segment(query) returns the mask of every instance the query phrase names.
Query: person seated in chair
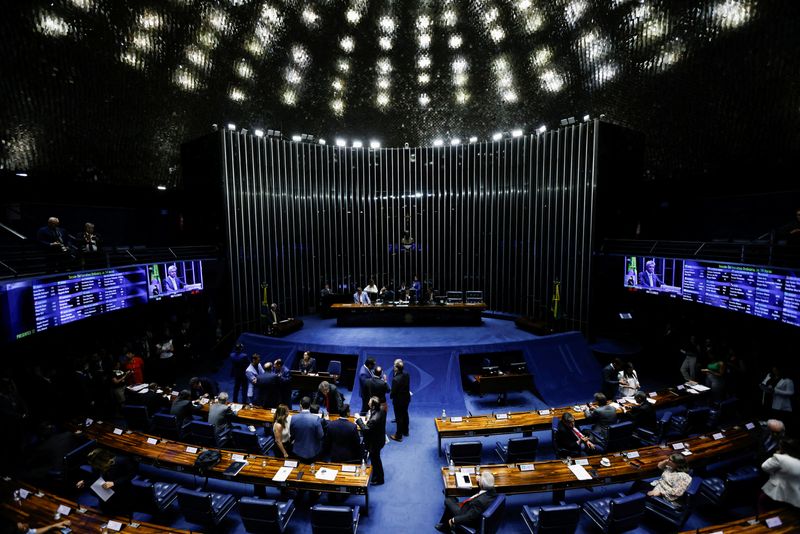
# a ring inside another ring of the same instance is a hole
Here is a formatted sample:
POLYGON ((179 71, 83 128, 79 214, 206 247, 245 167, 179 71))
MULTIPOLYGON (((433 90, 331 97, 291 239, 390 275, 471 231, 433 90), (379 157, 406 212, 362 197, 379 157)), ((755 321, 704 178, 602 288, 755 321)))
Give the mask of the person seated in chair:
POLYGON ((657 416, 654 404, 647 401, 647 395, 640 391, 635 394, 634 399, 637 404, 630 408, 622 408, 636 427, 643 428, 647 430, 654 431, 657 426, 657 416))
POLYGON ((310 351, 305 351, 299 363, 298 367, 299 371, 305 374, 313 374, 317 372, 316 359, 312 357, 310 351))
POLYGON ((595 407, 585 410, 584 414, 588 422, 593 422, 592 431, 598 439, 605 440, 608 433, 609 426, 617 422, 617 414, 616 409, 607 402, 606 396, 602 393, 596 393, 594 396, 594 403, 595 407))
POLYGON ((439 523, 435 525, 436 530, 447 533, 455 531, 456 524, 478 529, 483 512, 489 507, 496 497, 494 486, 494 477, 491 472, 485 470, 481 472, 478 483, 480 491, 462 502, 458 501, 455 497, 446 497, 444 503, 444 511, 439 523))
POLYGON ((208 423, 214 426, 217 438, 232 428, 232 422, 235 416, 228 402, 229 398, 228 393, 223 391, 219 393, 217 400, 212 403, 209 409, 208 419, 208 423))
POLYGON ((593 451, 596 447, 589 438, 578 430, 575 425, 575 420, 573 414, 569 412, 564 412, 560 420, 554 438, 556 444, 556 448, 559 454, 565 456, 580 456, 586 451, 593 451))
POLYGON ((207 377, 193 377, 190 381, 191 400, 196 400, 202 397, 210 398, 216 396, 216 392, 217 390, 214 381, 207 377))
POLYGON ((685 456, 679 453, 673 453, 670 457, 660 462, 658 466, 662 471, 661 477, 655 480, 640 480, 634 483, 630 490, 626 493, 631 494, 647 490, 647 495, 653 497, 662 497, 670 502, 676 502, 682 497, 691 484, 692 478, 689 473, 689 466, 685 456))
POLYGON ((117 514, 126 513, 130 505, 130 494, 131 481, 136 473, 136 464, 126 457, 101 448, 96 448, 89 453, 87 460, 93 471, 92 478, 85 480, 80 480, 75 484, 76 488, 81 489, 86 486, 91 486, 100 476, 104 480, 102 487, 106 490, 112 490, 113 494, 106 501, 100 500, 100 507, 104 512, 117 514))
POLYGON ((192 420, 192 411, 193 409, 191 399, 191 392, 188 390, 182 390, 179 394, 177 398, 173 403, 170 410, 170 414, 176 416, 179 427, 183 427, 185 423, 192 420))

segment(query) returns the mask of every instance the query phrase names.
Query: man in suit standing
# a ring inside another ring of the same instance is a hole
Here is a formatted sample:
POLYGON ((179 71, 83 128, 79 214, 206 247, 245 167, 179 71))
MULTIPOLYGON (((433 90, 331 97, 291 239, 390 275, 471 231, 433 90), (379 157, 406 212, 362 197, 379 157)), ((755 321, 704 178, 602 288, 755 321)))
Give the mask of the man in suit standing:
POLYGON ((378 397, 382 410, 386 411, 387 407, 387 395, 389 392, 389 387, 382 369, 380 366, 376 366, 373 371, 373 375, 366 383, 366 392, 369 397, 378 397))
POLYGON ((262 406, 267 409, 277 408, 281 401, 280 385, 278 375, 273 372, 273 364, 267 361, 263 366, 265 372, 258 377, 256 386, 257 390, 257 395, 262 406))
POLYGON ((656 273, 654 272, 655 268, 655 261, 650 260, 645 263, 645 271, 639 274, 639 285, 652 288, 662 287, 662 282, 656 273))
POLYGON ((647 401, 647 395, 640 391, 635 394, 634 399, 637 404, 629 409, 625 410, 635 427, 643 428, 652 431, 656 430, 657 424, 657 415, 654 405, 647 401))
POLYGON ((594 400, 595 407, 590 409, 585 410, 584 414, 587 421, 593 422, 592 432, 602 443, 606 440, 609 426, 617 422, 617 413, 615 408, 608 403, 606 396, 602 393, 595 393, 594 400))
POLYGON ((229 358, 231 362, 231 377, 234 381, 232 402, 238 402, 238 399, 242 398, 242 402, 246 402, 246 387, 247 379, 245 373, 249 364, 249 359, 245 351, 244 347, 241 343, 237 343, 229 358), (240 397, 240 391, 243 395, 240 397))
POLYGON ((273 371, 278 377, 278 381, 280 396, 280 403, 285 404, 291 411, 292 407, 292 398, 291 375, 290 370, 283 365, 282 359, 278 358, 273 362, 273 371))
POLYGON ((328 414, 338 414, 341 410, 341 397, 335 385, 331 384, 326 381, 320 382, 320 384, 314 398, 313 403, 325 409, 328 414))
POLYGON ((168 267, 167 272, 167 276, 163 282, 163 288, 165 293, 175 292, 183 289, 185 285, 183 281, 178 278, 177 273, 177 266, 173 264, 168 267))
POLYGON ((311 400, 307 397, 301 398, 301 412, 292 416, 291 421, 290 430, 293 441, 293 454, 302 461, 306 463, 311 463, 315 461, 319 455, 322 449, 324 433, 320 418, 310 413, 311 400))
POLYGON ((359 370, 358 377, 361 400, 361 406, 360 413, 366 413, 368 409, 368 402, 370 397, 367 390, 367 382, 372 376, 372 371, 375 365, 375 360, 370 357, 365 362, 363 366, 359 370))
POLYGON ((363 457, 360 437, 357 425, 348 420, 350 408, 349 404, 344 404, 339 413, 340 417, 336 419, 329 421, 326 436, 326 449, 330 450, 330 460, 334 463, 359 463, 363 457))
POLYGON ((371 304, 370 298, 367 293, 363 291, 361 287, 358 287, 356 291, 353 295, 354 303, 357 304, 367 305, 371 304))
POLYGON ((601 392, 605 395, 606 399, 615 399, 619 388, 619 371, 623 370, 623 365, 622 361, 616 358, 602 369, 602 383, 601 392))
POLYGON ((369 401, 369 411, 366 424, 361 417, 355 420, 357 424, 362 431, 365 446, 369 454, 372 470, 372 478, 371 485, 382 485, 384 482, 384 472, 380 454, 383 447, 386 441, 385 433, 386 421, 386 413, 381 407, 380 400, 376 397, 371 397, 369 401))
POLYGON ((260 363, 260 354, 254 353, 251 357, 251 364, 246 368, 245 375, 248 383, 247 390, 247 400, 249 404, 256 404, 259 400, 257 387, 258 377, 264 373, 264 369, 260 363))
POLYGON ((404 362, 400 359, 396 359, 394 363, 394 370, 390 398, 391 396, 397 426, 396 431, 390 438, 396 441, 402 441, 402 436, 409 436, 409 419, 408 410, 411 398, 410 389, 410 378, 408 374, 404 372, 404 362))
POLYGON ((482 470, 478 484, 481 490, 461 503, 454 497, 445 497, 444 511, 440 521, 435 527, 437 531, 448 533, 453 531, 457 525, 478 529, 480 525, 480 519, 485 510, 492 504, 496 497, 494 486, 494 477, 490 471, 482 470))

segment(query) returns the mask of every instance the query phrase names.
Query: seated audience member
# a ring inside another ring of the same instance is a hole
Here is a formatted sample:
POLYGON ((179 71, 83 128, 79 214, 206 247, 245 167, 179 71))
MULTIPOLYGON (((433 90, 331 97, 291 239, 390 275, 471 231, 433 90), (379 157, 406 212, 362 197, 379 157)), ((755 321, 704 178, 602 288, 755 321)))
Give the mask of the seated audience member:
POLYGON ((655 430, 657 426, 657 415, 654 405, 647 401, 647 396, 644 392, 640 391, 635 394, 634 399, 637 404, 630 408, 625 409, 628 416, 635 426, 649 430, 655 430))
POLYGON ((393 302, 395 298, 395 294, 393 290, 384 286, 380 290, 378 296, 378 300, 385 302, 393 302))
POLYGON ((292 417, 291 427, 291 431, 293 455, 305 463, 312 463, 317 459, 322 449, 324 433, 322 423, 320 418, 310 413, 311 400, 307 397, 301 398, 301 412, 292 417))
POLYGON ((196 400, 202 397, 210 398, 216 396, 216 389, 214 381, 207 377, 193 377, 190 381, 191 399, 196 400))
POLYGON ((595 407, 585 410, 584 414, 587 420, 593 423, 592 431, 600 440, 605 440, 610 425, 617 422, 617 414, 616 409, 607 402, 606 396, 602 393, 596 393, 594 396, 594 403, 595 407))
POLYGON ((304 374, 312 374, 317 372, 316 361, 311 355, 310 351, 305 351, 302 358, 298 365, 298 370, 304 374))
POLYGON ((277 408, 274 417, 272 429, 275 443, 279 453, 284 458, 288 458, 291 450, 291 445, 290 422, 292 417, 286 405, 280 404, 277 408))
POLYGON ((192 412, 193 408, 191 398, 191 392, 188 390, 182 390, 172 405, 169 413, 176 416, 179 427, 183 427, 184 424, 192 419, 192 412))
POLYGON ((234 418, 234 414, 228 402, 229 398, 227 392, 220 392, 216 401, 212 403, 209 409, 208 422, 215 427, 215 432, 217 436, 232 428, 232 422, 234 418))
POLYGON ((166 408, 169 402, 162 393, 158 393, 159 389, 157 383, 150 383, 146 391, 139 394, 139 399, 137 402, 146 407, 150 416, 161 411, 162 408, 166 408))
POLYGON ((380 366, 375 366, 372 377, 366 381, 366 392, 369 397, 377 397, 383 409, 386 410, 387 400, 387 395, 390 391, 385 374, 380 366))
POLYGON ((622 370, 620 370, 618 374, 619 388, 619 392, 622 397, 632 397, 639 391, 640 385, 638 378, 638 375, 633 366, 632 362, 627 362, 622 370))
POLYGON ((315 395, 313 403, 318 405, 325 410, 329 414, 337 414, 341 411, 342 399, 340 394, 336 386, 326 381, 321 382, 315 395))
POLYGON ((572 456, 579 456, 587 450, 594 450, 596 447, 587 436, 580 432, 576 426, 574 416, 569 412, 564 412, 559 422, 555 435, 555 440, 557 449, 562 454, 572 456))
POLYGON ((785 425, 781 420, 771 419, 765 422, 761 428, 760 451, 762 458, 766 459, 774 454, 777 450, 781 442, 785 436, 785 425))
POLYGON ((622 360, 615 359, 602 369, 602 386, 600 391, 604 394, 607 399, 615 399, 618 393, 619 385, 619 373, 623 368, 622 360))
POLYGON ((362 287, 358 287, 356 291, 353 295, 354 303, 358 304, 367 305, 372 304, 369 295, 360 288, 362 287))
POLYGON ((373 396, 369 401, 369 411, 367 415, 366 423, 360 418, 356 419, 356 423, 363 433, 364 446, 368 452, 372 469, 372 476, 371 485, 381 485, 385 483, 384 472, 381 457, 381 451, 385 444, 386 440, 386 410, 382 408, 379 399, 373 396))
POLYGON ((758 505, 759 515, 763 514, 767 511, 776 507, 781 503, 788 504, 796 508, 800 508, 800 443, 795 439, 783 439, 777 451, 761 465, 762 470, 769 475, 769 479, 762 487, 762 492, 759 498, 758 505))
POLYGON ((268 409, 276 408, 282 401, 281 396, 279 376, 273 372, 273 364, 267 361, 264 365, 264 372, 257 377, 256 390, 256 404, 259 404, 268 409))
POLYGON ((344 404, 339 413, 340 417, 336 419, 329 421, 327 429, 326 440, 326 447, 330 452, 330 461, 334 463, 359 463, 363 457, 359 432, 357 425, 352 422, 348 419, 350 408, 349 404, 344 404))
POLYGON ((490 471, 482 470, 478 483, 480 491, 460 503, 455 497, 446 497, 444 503, 444 511, 439 523, 435 527, 437 531, 449 533, 454 531, 457 524, 476 529, 480 527, 480 519, 484 511, 489 507, 496 497, 496 493, 494 489, 494 477, 490 471))
POLYGON ((655 497, 660 496, 671 502, 677 501, 686 491, 691 484, 692 478, 688 473, 689 469, 688 463, 685 456, 679 453, 674 453, 668 458, 660 462, 658 466, 662 471, 661 477, 654 481, 642 480, 636 481, 628 492, 630 494, 647 489, 647 495, 655 497))
POLYGON ((135 354, 129 347, 125 352, 125 359, 124 370, 129 372, 127 383, 130 385, 140 384, 144 383, 144 362, 142 358, 135 354))
POLYGON ((79 489, 93 485, 99 476, 105 481, 102 485, 103 489, 110 490, 114 492, 106 501, 99 500, 100 506, 105 512, 122 513, 130 506, 130 494, 131 481, 136 472, 136 465, 129 458, 101 448, 97 448, 88 453, 87 462, 92 468, 92 478, 78 481, 75 486, 79 489))

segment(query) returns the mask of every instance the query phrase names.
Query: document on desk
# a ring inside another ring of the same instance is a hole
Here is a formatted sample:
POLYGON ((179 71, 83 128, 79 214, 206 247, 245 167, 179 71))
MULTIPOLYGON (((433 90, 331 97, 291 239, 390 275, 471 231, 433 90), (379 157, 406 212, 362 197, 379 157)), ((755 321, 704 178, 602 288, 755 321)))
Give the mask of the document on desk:
POLYGON ((318 469, 315 475, 316 479, 327 481, 334 481, 338 473, 338 470, 331 469, 323 467, 318 469))
POLYGON ((109 520, 107 524, 107 528, 110 530, 119 532, 123 527, 123 524, 120 522, 112 520, 109 520))
POLYGON ((467 489, 472 488, 471 478, 469 474, 461 473, 456 473, 455 477, 458 488, 463 488, 467 489))
POLYGON ((91 489, 102 501, 106 502, 110 497, 114 495, 114 490, 108 489, 103 488, 103 485, 106 481, 102 478, 104 477, 100 477, 92 484, 91 489))
POLYGON ((243 408, 243 404, 235 403, 234 403, 230 406, 233 413, 236 414, 243 408))
POLYGON ((710 390, 710 387, 704 385, 698 384, 694 384, 691 388, 699 392, 704 392, 710 390))
POLYGON ((584 467, 579 465, 570 465, 569 468, 571 472, 575 475, 578 480, 591 480, 592 476, 588 473, 584 467))
POLYGON ((272 479, 273 481, 278 482, 282 482, 286 481, 288 477, 291 473, 293 469, 292 467, 284 467, 286 466, 280 468, 272 479))

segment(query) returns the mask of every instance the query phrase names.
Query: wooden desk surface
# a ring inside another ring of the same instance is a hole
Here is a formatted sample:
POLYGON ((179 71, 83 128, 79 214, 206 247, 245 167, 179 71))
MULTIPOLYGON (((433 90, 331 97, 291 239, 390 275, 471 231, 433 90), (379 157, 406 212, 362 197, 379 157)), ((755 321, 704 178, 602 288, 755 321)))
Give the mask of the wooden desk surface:
POLYGON ((792 508, 784 508, 782 509, 774 510, 762 515, 757 520, 755 516, 740 519, 723 524, 714 525, 695 530, 686 531, 682 534, 708 534, 713 533, 736 534, 754 534, 758 533, 771 534, 788 534, 800 531, 800 511, 792 508), (766 524, 767 519, 776 518, 780 519, 782 525, 772 528, 768 527, 766 524))
MULTIPOLYGON (((550 429, 553 417, 560 417, 565 411, 573 414, 577 423, 586 419, 582 410, 576 411, 573 406, 538 411, 508 412, 509 419, 498 419, 493 415, 463 416, 462 422, 452 422, 451 417, 443 421, 439 418, 434 419, 439 439, 456 437, 479 436, 527 432, 550 429)), ((674 388, 659 391, 651 398, 655 400, 656 409, 697 399, 706 394, 692 394, 685 390, 678 390, 674 388)), ((616 412, 622 413, 621 406, 616 412)))
POLYGON ((61 504, 71 509, 70 513, 58 521, 69 520, 71 531, 78 533, 98 533, 103 531, 103 527, 110 519, 122 523, 124 532, 135 532, 143 534, 160 533, 184 533, 189 534, 189 531, 176 529, 143 522, 135 522, 139 525, 134 530, 128 518, 117 517, 105 515, 93 508, 83 507, 77 503, 44 491, 24 483, 4 479, 0 484, 3 499, 0 508, 0 513, 15 522, 27 522, 31 528, 41 527, 55 523, 54 515, 61 504), (30 492, 28 497, 17 502, 13 500, 13 493, 22 487, 30 492))
MULTIPOLYGON (((655 446, 632 449, 639 453, 639 458, 629 460, 620 453, 609 453, 581 458, 589 461, 584 468, 588 471, 597 470, 592 479, 580 481, 562 460, 545 461, 532 463, 535 467, 534 471, 522 472, 516 464, 481 465, 481 469, 491 471, 495 478, 495 488, 498 493, 514 494, 561 490, 573 488, 597 486, 656 476, 660 474, 657 464, 671 454, 674 450, 671 442, 665 449, 655 446), (600 461, 604 455, 611 460, 611 467, 602 467, 600 461)), ((676 441, 682 443, 687 443, 692 454, 686 457, 690 465, 706 463, 723 455, 745 450, 754 446, 754 430, 749 431, 742 427, 733 427, 725 430, 723 439, 714 440, 712 434, 676 441)), ((448 467, 443 467, 440 472, 447 496, 466 496, 474 494, 477 490, 476 475, 471 475, 471 488, 458 488, 454 476, 449 474, 448 467)))
MULTIPOLYGON (((252 484, 339 493, 366 495, 372 468, 368 465, 366 475, 341 472, 342 464, 319 462, 315 464, 317 468, 324 467, 340 471, 334 481, 324 481, 315 478, 308 464, 299 463, 285 482, 276 482, 271 479, 284 464, 284 459, 260 455, 242 454, 249 463, 233 478, 222 474, 233 462, 232 456, 235 452, 220 450, 221 456, 220 462, 208 471, 208 476, 252 484), (296 476, 300 472, 305 473, 299 481, 296 476)), ((182 471, 195 472, 194 464, 197 457, 204 448, 185 443, 162 439, 156 436, 138 432, 126 431, 120 435, 114 434, 115 426, 110 423, 96 421, 88 427, 82 424, 78 427, 88 438, 96 440, 99 445, 130 455, 149 463, 182 471), (187 447, 197 447, 198 453, 187 452, 187 447), (154 444, 148 443, 147 439, 154 439, 158 442, 154 444)))
POLYGON ((453 309, 476 310, 486 310, 488 306, 484 303, 465 303, 443 304, 369 304, 343 303, 335 303, 331 305, 331 309, 336 310, 363 310, 387 308, 392 309, 396 308, 398 309, 431 310, 453 309))

